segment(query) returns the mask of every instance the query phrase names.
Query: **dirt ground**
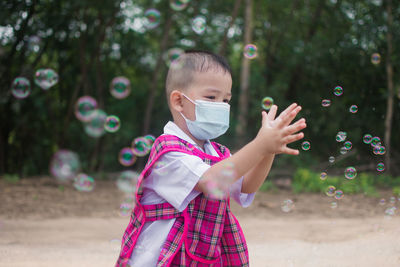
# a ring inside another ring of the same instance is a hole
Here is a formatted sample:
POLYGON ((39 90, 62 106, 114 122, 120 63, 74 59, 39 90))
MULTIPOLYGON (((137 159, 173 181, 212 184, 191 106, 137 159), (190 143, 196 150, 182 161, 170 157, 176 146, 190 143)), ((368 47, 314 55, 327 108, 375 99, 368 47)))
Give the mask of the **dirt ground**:
MULTIPOLYGON (((242 225, 249 247, 251 266, 261 267, 270 266, 325 266, 329 267, 344 266, 400 266, 400 221, 399 210, 392 209, 394 215, 386 215, 387 208, 400 207, 400 200, 390 202, 391 193, 383 191, 378 199, 359 195, 345 195, 342 200, 337 200, 337 207, 333 208, 331 203, 336 199, 322 194, 305 194, 295 195, 288 191, 280 191, 273 193, 257 193, 255 201, 249 208, 244 209, 232 203, 232 209, 242 225), (287 199, 293 200, 294 206, 289 212, 282 212, 281 204, 287 199), (379 202, 381 198, 385 199, 384 203, 379 202)), ((129 220, 128 216, 121 216, 119 208, 124 196, 117 188, 113 181, 98 181, 93 192, 78 192, 70 185, 61 186, 51 179, 45 177, 40 179, 25 179, 12 184, 0 180, 0 265, 9 267, 18 266, 113 266, 118 255, 121 236, 129 220)))

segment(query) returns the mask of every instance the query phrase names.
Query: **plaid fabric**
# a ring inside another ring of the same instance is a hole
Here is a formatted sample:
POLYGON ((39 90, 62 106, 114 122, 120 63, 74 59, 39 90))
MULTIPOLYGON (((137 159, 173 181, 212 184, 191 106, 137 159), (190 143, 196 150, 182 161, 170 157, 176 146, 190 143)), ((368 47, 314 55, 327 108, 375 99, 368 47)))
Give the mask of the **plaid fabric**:
POLYGON ((177 218, 161 250, 157 266, 249 266, 246 242, 243 233, 237 220, 233 215, 230 209, 229 198, 220 200, 209 198, 201 194, 193 200, 183 212, 179 212, 168 203, 152 205, 141 205, 140 201, 143 191, 141 184, 144 178, 150 174, 152 166, 162 154, 171 151, 177 151, 198 156, 207 164, 212 165, 229 156, 229 150, 223 146, 213 142, 212 143, 220 157, 215 157, 202 152, 191 144, 175 136, 169 135, 162 135, 155 141, 145 168, 139 177, 136 194, 136 205, 127 228, 123 236, 121 251, 116 266, 129 266, 129 260, 138 237, 145 222, 157 220, 177 218))

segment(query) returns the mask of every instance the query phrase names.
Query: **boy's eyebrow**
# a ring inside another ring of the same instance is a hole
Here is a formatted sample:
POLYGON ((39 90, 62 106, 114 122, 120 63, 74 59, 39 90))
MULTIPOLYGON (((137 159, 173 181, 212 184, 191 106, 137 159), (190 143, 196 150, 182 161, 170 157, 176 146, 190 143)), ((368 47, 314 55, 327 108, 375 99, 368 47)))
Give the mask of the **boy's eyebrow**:
MULTIPOLYGON (((210 92, 214 92, 219 93, 221 92, 221 90, 214 88, 207 88, 206 91, 210 92)), ((231 96, 232 94, 230 92, 226 95, 231 96)))

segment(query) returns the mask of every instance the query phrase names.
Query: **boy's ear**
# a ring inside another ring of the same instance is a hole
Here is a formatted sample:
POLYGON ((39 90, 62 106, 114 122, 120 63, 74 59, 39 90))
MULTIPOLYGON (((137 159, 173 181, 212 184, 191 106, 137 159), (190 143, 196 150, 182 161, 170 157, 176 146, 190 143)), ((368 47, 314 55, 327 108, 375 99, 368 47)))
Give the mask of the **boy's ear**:
POLYGON ((178 112, 182 112, 183 111, 182 96, 181 92, 177 90, 173 90, 170 94, 170 99, 169 97, 170 103, 170 105, 172 109, 178 112))

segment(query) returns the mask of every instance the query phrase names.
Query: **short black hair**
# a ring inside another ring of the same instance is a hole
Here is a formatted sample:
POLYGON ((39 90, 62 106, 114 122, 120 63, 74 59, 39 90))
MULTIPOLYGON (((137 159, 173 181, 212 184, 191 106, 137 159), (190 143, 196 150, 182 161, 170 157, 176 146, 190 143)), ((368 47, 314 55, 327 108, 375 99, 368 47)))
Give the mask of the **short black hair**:
POLYGON ((169 96, 172 91, 176 89, 185 90, 189 86, 193 79, 193 72, 206 72, 212 70, 217 71, 221 71, 224 73, 229 73, 230 76, 232 76, 232 71, 226 59, 222 56, 216 54, 212 52, 203 50, 187 50, 180 55, 177 59, 172 62, 167 75, 166 82, 166 93, 168 103, 169 101, 169 96))

